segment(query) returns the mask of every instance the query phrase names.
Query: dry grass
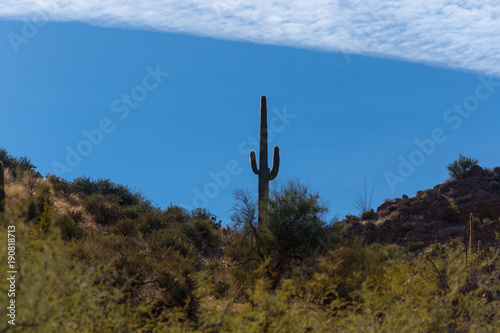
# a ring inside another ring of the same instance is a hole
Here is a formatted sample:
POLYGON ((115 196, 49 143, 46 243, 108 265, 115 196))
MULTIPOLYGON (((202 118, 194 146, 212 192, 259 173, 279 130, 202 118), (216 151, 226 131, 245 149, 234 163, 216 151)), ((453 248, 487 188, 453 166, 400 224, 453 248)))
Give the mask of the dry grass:
POLYGON ((28 196, 26 189, 23 184, 12 184, 14 185, 10 185, 6 186, 5 190, 6 194, 6 204, 7 208, 10 207, 17 207, 21 202, 23 200, 28 196))

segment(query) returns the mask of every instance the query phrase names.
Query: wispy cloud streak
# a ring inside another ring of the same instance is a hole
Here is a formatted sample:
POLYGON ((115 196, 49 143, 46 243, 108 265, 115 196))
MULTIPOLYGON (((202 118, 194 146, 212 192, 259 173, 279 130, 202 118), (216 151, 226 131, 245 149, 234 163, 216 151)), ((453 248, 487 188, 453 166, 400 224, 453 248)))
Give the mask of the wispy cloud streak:
POLYGON ((134 1, 124 0, 3 0, 0 9, 0 17, 7 19, 29 19, 34 15, 45 13, 54 21, 81 21, 100 26, 141 28, 172 32, 179 32, 201 36, 328 51, 389 57, 415 62, 500 76, 500 1, 462 0, 387 0, 316 0, 312 1, 294 0, 267 1, 261 0, 138 0, 134 1))

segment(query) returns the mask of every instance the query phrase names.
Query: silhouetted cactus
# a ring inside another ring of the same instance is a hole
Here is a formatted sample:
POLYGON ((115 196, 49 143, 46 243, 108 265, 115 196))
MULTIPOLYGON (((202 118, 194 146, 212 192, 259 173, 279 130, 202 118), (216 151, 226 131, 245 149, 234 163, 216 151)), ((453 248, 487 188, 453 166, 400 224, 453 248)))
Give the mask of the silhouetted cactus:
POLYGON ((268 167, 268 146, 267 109, 266 96, 262 94, 261 101, 261 108, 260 145, 259 168, 257 166, 256 155, 255 151, 250 151, 250 161, 253 172, 258 175, 259 180, 258 187, 258 204, 259 208, 258 217, 258 224, 261 225, 263 218, 264 205, 267 205, 269 194, 269 181, 275 179, 278 173, 280 160, 279 151, 279 147, 275 145, 273 153, 273 164, 272 169, 268 167))
POLYGON ((4 173, 4 167, 2 162, 0 160, 0 212, 5 212, 5 192, 4 173))

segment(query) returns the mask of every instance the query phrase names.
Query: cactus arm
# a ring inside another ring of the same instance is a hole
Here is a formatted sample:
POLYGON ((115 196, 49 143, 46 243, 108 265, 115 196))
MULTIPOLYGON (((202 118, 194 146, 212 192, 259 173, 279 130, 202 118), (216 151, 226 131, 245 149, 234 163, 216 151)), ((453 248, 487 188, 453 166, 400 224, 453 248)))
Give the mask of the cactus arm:
POLYGON ((252 171, 256 174, 260 173, 259 172, 259 169, 257 167, 256 155, 255 151, 251 151, 250 154, 250 160, 252 171))
POLYGON ((279 169, 280 161, 279 147, 277 146, 274 147, 273 158, 273 166, 271 171, 270 172, 269 180, 272 180, 276 178, 278 174, 279 169))

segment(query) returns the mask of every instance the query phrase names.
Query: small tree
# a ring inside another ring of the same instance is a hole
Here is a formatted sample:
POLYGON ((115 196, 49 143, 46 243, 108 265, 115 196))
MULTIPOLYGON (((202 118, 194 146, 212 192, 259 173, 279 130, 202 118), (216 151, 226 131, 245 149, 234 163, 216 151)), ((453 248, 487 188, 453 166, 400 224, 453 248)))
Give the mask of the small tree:
POLYGON ((237 201, 232 218, 241 233, 237 239, 238 243, 233 245, 234 249, 232 258, 244 268, 256 268, 263 263, 267 264, 267 275, 272 281, 272 287, 277 288, 283 276, 291 276, 295 270, 300 268, 304 261, 313 261, 321 254, 334 247, 340 240, 338 233, 331 225, 325 221, 324 216, 328 209, 325 204, 320 201, 319 195, 309 193, 308 188, 297 181, 289 181, 286 185, 272 192, 264 221, 258 226, 256 222, 256 207, 255 200, 250 200, 249 195, 239 189, 234 194, 237 201))
POLYGON ((460 154, 459 155, 459 159, 448 165, 447 168, 449 171, 449 175, 453 178, 451 179, 457 180, 462 179, 471 168, 472 166, 477 165, 478 161, 477 159, 474 159, 466 157, 460 154))

